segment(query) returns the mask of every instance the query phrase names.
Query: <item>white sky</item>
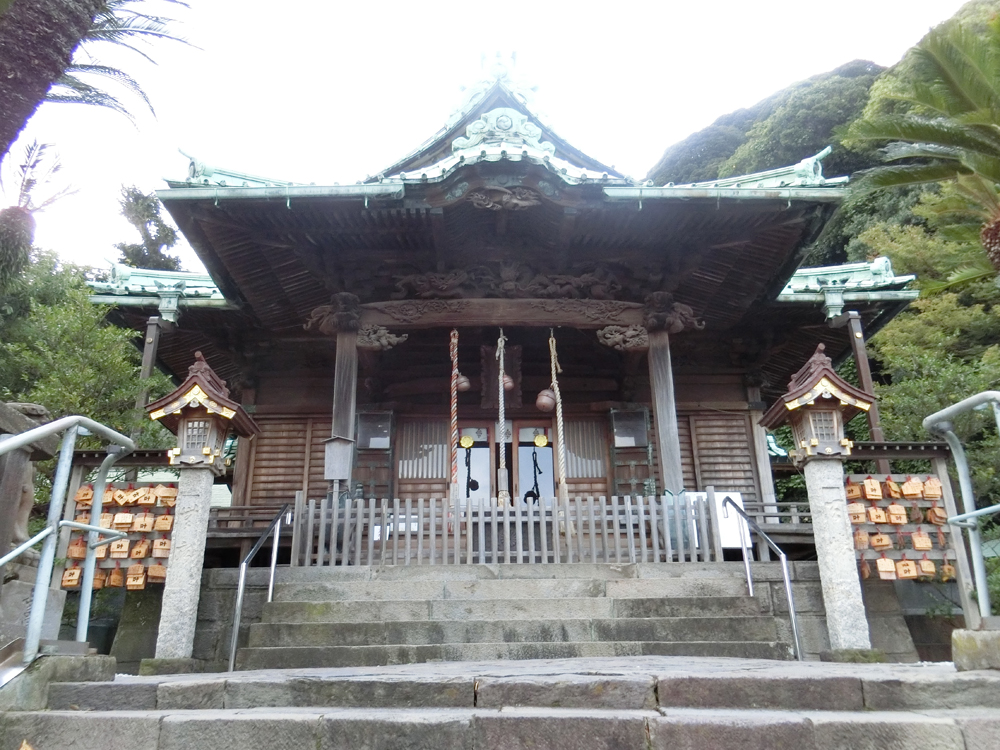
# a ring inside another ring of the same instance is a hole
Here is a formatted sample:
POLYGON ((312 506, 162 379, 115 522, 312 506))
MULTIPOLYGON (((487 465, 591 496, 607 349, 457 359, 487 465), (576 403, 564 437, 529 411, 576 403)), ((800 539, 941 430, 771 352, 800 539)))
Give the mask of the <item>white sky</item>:
MULTIPOLYGON (((463 98, 459 88, 479 80, 481 55, 517 51, 517 75, 539 86, 533 105, 560 135, 584 151, 634 177, 643 177, 669 145, 704 127, 723 114, 754 103, 790 84, 862 57, 888 67, 931 27, 955 13, 963 0, 781 0, 705 1, 484 3, 480 2, 320 2, 316 0, 190 0, 191 9, 167 6, 177 32, 198 48, 162 41, 148 48, 156 67, 136 56, 102 51, 100 60, 124 68, 140 81, 156 108, 156 119, 131 100, 137 126, 113 112, 75 105, 43 104, 21 138, 55 144, 63 163, 62 180, 79 190, 37 215, 36 243, 74 262, 102 266, 118 256, 113 243, 139 239, 117 211, 121 184, 136 184, 145 191, 165 187, 163 177, 184 178, 187 163, 178 147, 212 165, 273 178, 321 184, 352 183, 384 169, 436 132, 463 98)), ((201 269, 191 249, 179 250, 188 271, 201 269)))

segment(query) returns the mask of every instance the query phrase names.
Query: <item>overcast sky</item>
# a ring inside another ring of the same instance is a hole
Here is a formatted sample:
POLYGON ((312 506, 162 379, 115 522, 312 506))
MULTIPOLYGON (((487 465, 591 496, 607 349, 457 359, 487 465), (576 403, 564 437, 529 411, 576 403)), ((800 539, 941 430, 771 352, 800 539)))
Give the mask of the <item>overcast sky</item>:
MULTIPOLYGON (((139 238, 117 213, 121 184, 134 184, 146 191, 164 187, 163 178, 183 179, 187 168, 179 148, 214 166, 275 178, 318 184, 352 183, 382 170, 435 133, 462 100, 461 88, 480 79, 482 55, 517 52, 517 76, 538 86, 534 106, 557 133, 587 153, 637 178, 643 177, 667 147, 731 111, 752 104, 794 82, 860 58, 891 66, 932 26, 949 17, 963 4, 960 0, 794 0, 614 2, 401 2, 351 3, 310 0, 189 0, 191 7, 168 6, 176 31, 194 46, 160 41, 147 50, 160 63, 154 67, 137 56, 100 52, 100 60, 123 67, 141 82, 157 110, 155 118, 132 99, 136 125, 109 111, 74 105, 43 104, 21 138, 54 144, 63 161, 62 182, 79 190, 38 215, 37 243, 74 262, 103 266, 118 255, 112 244, 139 238)), ((179 251, 188 270, 201 270, 192 250, 179 251)))

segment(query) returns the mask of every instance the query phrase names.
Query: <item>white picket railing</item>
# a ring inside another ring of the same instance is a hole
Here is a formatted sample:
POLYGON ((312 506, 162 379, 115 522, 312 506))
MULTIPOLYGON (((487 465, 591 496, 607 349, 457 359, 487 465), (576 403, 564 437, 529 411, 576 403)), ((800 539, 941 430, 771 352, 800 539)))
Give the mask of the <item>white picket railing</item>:
POLYGON ((355 566, 522 563, 554 564, 573 563, 703 562, 723 559, 714 495, 681 496, 545 499, 539 504, 520 503, 503 506, 483 498, 457 501, 442 499, 353 499, 336 502, 331 498, 306 500, 297 492, 291 563, 300 566, 355 566))

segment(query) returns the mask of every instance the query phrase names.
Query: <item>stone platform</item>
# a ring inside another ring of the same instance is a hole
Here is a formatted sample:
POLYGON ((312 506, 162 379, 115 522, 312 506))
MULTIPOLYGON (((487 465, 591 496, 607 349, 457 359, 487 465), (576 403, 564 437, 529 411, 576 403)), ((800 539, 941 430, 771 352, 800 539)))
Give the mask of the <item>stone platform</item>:
POLYGON ((951 664, 828 664, 737 659, 652 656, 648 657, 420 664, 368 668, 267 670, 234 673, 148 677, 119 676, 112 682, 61 683, 49 686, 46 711, 10 712, 0 715, 0 750, 15 750, 25 738, 37 750, 72 747, 76 750, 205 748, 253 750, 257 748, 424 748, 442 750, 474 748, 637 748, 692 748, 768 750, 920 748, 924 750, 983 750, 1000 746, 1000 674, 993 672, 957 672, 951 664))

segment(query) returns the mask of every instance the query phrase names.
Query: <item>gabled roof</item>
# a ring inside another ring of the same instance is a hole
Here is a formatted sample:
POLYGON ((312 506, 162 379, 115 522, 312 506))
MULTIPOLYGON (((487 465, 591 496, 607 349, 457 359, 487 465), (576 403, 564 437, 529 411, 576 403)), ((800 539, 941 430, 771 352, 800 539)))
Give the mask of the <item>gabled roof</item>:
POLYGON ((842 378, 834 371, 832 361, 825 353, 825 345, 820 342, 815 352, 792 377, 788 385, 788 391, 777 400, 760 419, 760 424, 769 430, 786 423, 789 412, 813 403, 816 398, 823 396, 837 398, 844 412, 845 423, 860 411, 868 411, 874 401, 874 395, 855 387, 842 378))
POLYGON ((469 164, 479 160, 495 161, 501 158, 517 159, 517 155, 539 163, 551 164, 552 169, 567 177, 609 178, 633 184, 622 173, 582 152, 557 135, 529 106, 527 93, 514 84, 505 69, 493 79, 481 82, 469 90, 462 105, 452 115, 438 132, 414 151, 365 182, 380 182, 388 179, 439 178, 460 164, 469 164))
POLYGON ((145 408, 151 420, 158 421, 175 434, 184 408, 204 408, 210 413, 216 414, 229 421, 233 430, 238 436, 247 437, 259 433, 259 427, 239 403, 229 398, 229 390, 224 382, 211 368, 200 351, 195 353, 195 362, 190 366, 188 377, 175 391, 153 402, 145 408))

